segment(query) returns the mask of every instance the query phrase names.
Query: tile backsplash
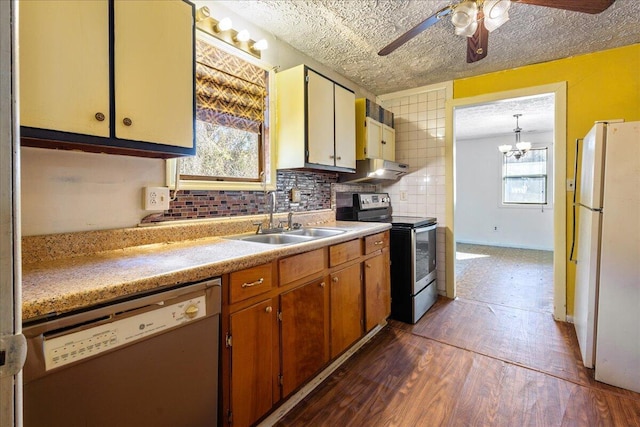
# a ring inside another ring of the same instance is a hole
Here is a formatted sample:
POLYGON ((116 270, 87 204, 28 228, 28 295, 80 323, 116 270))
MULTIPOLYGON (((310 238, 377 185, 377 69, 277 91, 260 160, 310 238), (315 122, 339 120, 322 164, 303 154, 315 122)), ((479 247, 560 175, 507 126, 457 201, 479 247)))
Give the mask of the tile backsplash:
MULTIPOLYGON (((335 204, 335 187, 341 192, 348 188, 352 191, 375 191, 375 186, 354 186, 346 184, 338 184, 338 173, 330 172, 283 170, 278 170, 276 181, 276 212, 302 212, 326 209, 331 209, 335 204), (300 192, 300 203, 292 203, 290 197, 291 188, 297 188, 300 192)), ((221 191, 183 190, 178 192, 176 200, 172 201, 169 210, 164 212, 161 216, 155 216, 154 221, 178 220, 253 215, 266 213, 267 201, 263 191, 221 191)))

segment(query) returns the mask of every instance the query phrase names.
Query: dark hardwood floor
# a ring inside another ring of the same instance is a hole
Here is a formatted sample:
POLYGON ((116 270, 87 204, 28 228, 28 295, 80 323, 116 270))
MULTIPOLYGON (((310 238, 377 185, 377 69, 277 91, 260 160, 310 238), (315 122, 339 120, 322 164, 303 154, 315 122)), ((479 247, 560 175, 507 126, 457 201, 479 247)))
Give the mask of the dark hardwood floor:
MULTIPOLYGON (((554 321, 546 307, 539 304, 515 307, 501 300, 496 303, 462 298, 455 300, 441 298, 415 326, 391 320, 388 325, 281 420, 278 426, 603 426, 640 426, 640 394, 599 383, 593 379, 593 371, 582 366, 573 325, 554 321)), ((540 294, 540 289, 523 281, 520 288, 540 294)))

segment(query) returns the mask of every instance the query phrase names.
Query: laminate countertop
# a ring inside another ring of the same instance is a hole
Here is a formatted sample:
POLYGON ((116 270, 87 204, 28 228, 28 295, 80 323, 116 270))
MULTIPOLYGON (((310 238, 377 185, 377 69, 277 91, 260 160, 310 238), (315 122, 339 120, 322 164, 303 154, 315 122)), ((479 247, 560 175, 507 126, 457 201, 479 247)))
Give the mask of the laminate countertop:
POLYGON ((23 262, 22 279, 22 309, 23 323, 41 320, 142 294, 209 279, 224 274, 272 261, 277 258, 307 251, 387 230, 391 224, 333 221, 317 226, 344 229, 346 233, 300 243, 287 245, 267 245, 217 236, 170 242, 146 244, 52 259, 39 259, 23 262))

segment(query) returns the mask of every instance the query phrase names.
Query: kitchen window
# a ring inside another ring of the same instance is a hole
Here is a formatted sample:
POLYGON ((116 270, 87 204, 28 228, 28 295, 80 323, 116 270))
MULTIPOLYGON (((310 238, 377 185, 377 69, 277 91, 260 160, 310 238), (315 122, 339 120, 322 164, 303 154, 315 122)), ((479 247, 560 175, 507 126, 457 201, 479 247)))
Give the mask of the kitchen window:
POLYGON ((544 148, 534 148, 527 151, 525 155, 519 158, 513 155, 509 156, 508 153, 503 154, 502 165, 502 203, 506 205, 525 204, 531 205, 536 204, 547 205, 547 181, 548 147, 544 148))
POLYGON ((204 34, 199 34, 196 44, 196 115, 195 120, 196 156, 179 159, 169 166, 169 181, 175 181, 176 167, 179 168, 179 189, 261 189, 273 182, 269 134, 269 89, 271 77, 267 67, 242 52, 237 52, 204 34))

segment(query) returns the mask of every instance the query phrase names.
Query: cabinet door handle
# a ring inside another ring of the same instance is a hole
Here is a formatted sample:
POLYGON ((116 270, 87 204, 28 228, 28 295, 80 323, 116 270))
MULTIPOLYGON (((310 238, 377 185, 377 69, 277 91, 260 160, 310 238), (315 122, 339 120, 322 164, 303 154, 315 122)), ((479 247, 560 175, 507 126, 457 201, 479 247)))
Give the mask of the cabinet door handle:
POLYGON ((386 141, 382 140, 381 143, 382 144, 386 144, 386 141))
POLYGON ((376 246, 384 244, 384 241, 377 241, 373 243, 375 244, 373 245, 377 245, 376 246))
POLYGON ((269 306, 267 307, 266 307, 265 311, 267 312, 265 313, 270 313, 272 312, 272 308, 273 307, 269 306))
POLYGON ((336 157, 334 155, 330 155, 329 157, 330 159, 334 159, 336 157))
POLYGON ((371 264, 370 263, 366 263, 365 265, 367 268, 371 268, 371 264))
POLYGON ((132 120, 129 118, 124 118, 123 120, 123 124, 126 126, 131 126, 132 124, 132 120))
POLYGON ((105 119, 105 115, 103 113, 99 112, 98 111, 95 115, 95 119, 98 121, 104 121, 105 119))
POLYGON ((259 280, 250 283, 246 283, 246 282, 241 285, 242 288, 244 288, 256 286, 261 284, 264 282, 264 278, 260 278, 259 280))
POLYGON ((335 159, 340 160, 341 160, 341 156, 339 156, 335 159))
POLYGON ((324 281, 320 283, 320 287, 324 288, 325 286, 325 282, 324 281))
POLYGON ((332 280, 334 282, 338 282, 339 278, 338 280, 338 277, 333 277, 332 280))

